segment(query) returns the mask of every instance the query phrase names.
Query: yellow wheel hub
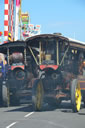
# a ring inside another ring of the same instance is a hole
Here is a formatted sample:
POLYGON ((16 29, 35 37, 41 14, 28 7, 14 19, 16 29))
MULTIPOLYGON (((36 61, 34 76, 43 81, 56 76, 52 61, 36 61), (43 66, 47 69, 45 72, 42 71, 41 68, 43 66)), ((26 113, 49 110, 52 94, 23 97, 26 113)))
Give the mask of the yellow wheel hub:
POLYGON ((75 95, 76 107, 77 111, 81 110, 80 109, 81 103, 81 95, 80 84, 78 82, 78 85, 75 91, 75 95))
POLYGON ((43 92, 43 88, 40 82, 37 87, 36 100, 37 98, 36 103, 37 101, 36 106, 39 111, 40 109, 42 104, 43 92))

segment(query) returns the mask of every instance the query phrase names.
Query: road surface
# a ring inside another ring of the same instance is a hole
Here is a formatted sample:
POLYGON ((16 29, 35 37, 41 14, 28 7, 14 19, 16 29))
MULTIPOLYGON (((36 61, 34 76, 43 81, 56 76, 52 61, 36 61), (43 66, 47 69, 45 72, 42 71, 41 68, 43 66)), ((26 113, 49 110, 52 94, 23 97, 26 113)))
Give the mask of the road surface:
POLYGON ((66 102, 63 102, 61 105, 61 107, 56 109, 54 106, 52 107, 47 106, 49 105, 45 105, 43 111, 39 112, 34 112, 31 104, 27 105, 29 104, 23 104, 20 106, 4 108, 2 106, 0 109, 0 128, 85 128, 85 110, 82 106, 82 108, 79 113, 73 113, 71 107, 70 103, 66 102))

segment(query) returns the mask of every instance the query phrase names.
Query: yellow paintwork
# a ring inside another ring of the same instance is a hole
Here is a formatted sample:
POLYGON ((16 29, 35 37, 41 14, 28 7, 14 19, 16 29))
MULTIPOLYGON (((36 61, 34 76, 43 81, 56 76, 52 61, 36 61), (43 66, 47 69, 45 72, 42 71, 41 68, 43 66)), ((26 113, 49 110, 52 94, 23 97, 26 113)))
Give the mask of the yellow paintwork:
POLYGON ((40 82, 37 87, 36 100, 37 104, 36 102, 36 107, 39 111, 41 108, 43 95, 43 88, 40 82))
POLYGON ((78 85, 75 91, 75 95, 76 107, 77 111, 81 110, 80 109, 81 103, 81 95, 80 84, 78 82, 78 85))

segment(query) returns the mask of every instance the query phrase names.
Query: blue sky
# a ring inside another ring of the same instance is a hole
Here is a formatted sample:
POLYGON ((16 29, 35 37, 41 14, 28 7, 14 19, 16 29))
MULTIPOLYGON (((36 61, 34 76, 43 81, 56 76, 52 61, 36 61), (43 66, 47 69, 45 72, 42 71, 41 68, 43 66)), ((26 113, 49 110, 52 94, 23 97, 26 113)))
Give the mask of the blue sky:
MULTIPOLYGON (((81 41, 85 41, 85 0, 22 0, 22 11, 24 12, 28 11, 30 16, 31 21, 31 25, 32 24, 36 25, 37 24, 41 25, 41 33, 52 33, 59 32, 63 34, 64 36, 68 36, 69 37, 74 38, 81 41)), ((0 0, 0 30, 3 30, 4 26, 2 25, 4 24, 3 21, 4 15, 3 17, 4 11, 4 0, 0 0)))

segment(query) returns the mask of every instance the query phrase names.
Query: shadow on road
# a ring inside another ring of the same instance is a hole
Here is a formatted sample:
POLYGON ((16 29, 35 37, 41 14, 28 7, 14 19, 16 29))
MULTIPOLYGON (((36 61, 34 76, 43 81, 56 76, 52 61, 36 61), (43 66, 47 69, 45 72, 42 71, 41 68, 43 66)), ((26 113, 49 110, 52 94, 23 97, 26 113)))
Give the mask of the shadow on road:
MULTIPOLYGON (((43 107, 42 111, 39 112, 43 112, 44 111, 45 112, 45 111, 54 111, 54 110, 58 109, 59 111, 61 111, 61 112, 70 112, 68 109, 70 109, 72 107, 68 103, 62 103, 60 106, 57 107, 56 105, 48 105, 48 104, 46 104, 43 107)), ((32 104, 23 104, 24 105, 16 106, 16 107, 9 107, 8 110, 6 110, 5 112, 17 112, 18 111, 18 112, 31 112, 34 111, 33 108, 32 104)), ((72 111, 71 112, 72 112, 72 111)))
POLYGON ((18 112, 16 111, 21 112, 32 112, 33 110, 32 104, 27 105, 26 103, 26 105, 22 105, 15 107, 8 107, 11 109, 4 112, 18 112))
POLYGON ((51 105, 45 106, 46 107, 42 110, 45 111, 51 111, 56 110, 67 113, 72 113, 72 108, 71 110, 72 106, 71 108, 71 103, 66 102, 62 102, 59 106, 54 105, 53 107, 52 105, 50 106, 51 105))
MULTIPOLYGON (((57 107, 56 105, 52 105, 44 104, 42 111, 39 112, 51 111, 55 111, 54 110, 60 111, 66 113, 73 113, 71 103, 69 102, 62 102, 60 106, 57 107)), ((21 106, 13 107, 9 107, 8 110, 4 111, 7 112, 18 112, 16 111, 21 112, 33 112, 34 111, 33 108, 32 104, 22 104, 21 106)), ((84 115, 84 112, 83 114, 81 113, 77 113, 80 115, 84 115)), ((82 106, 81 110, 83 108, 83 104, 82 106)))
MULTIPOLYGON (((74 113, 72 109, 72 106, 70 102, 69 103, 67 102, 63 103, 62 103, 60 107, 61 110, 59 111, 66 113, 74 113)), ((85 115, 85 113, 81 113, 81 111, 84 107, 84 104, 82 102, 81 106, 81 110, 77 113, 80 115, 85 115)))
POLYGON ((77 113, 80 115, 85 115, 85 113, 77 113))

